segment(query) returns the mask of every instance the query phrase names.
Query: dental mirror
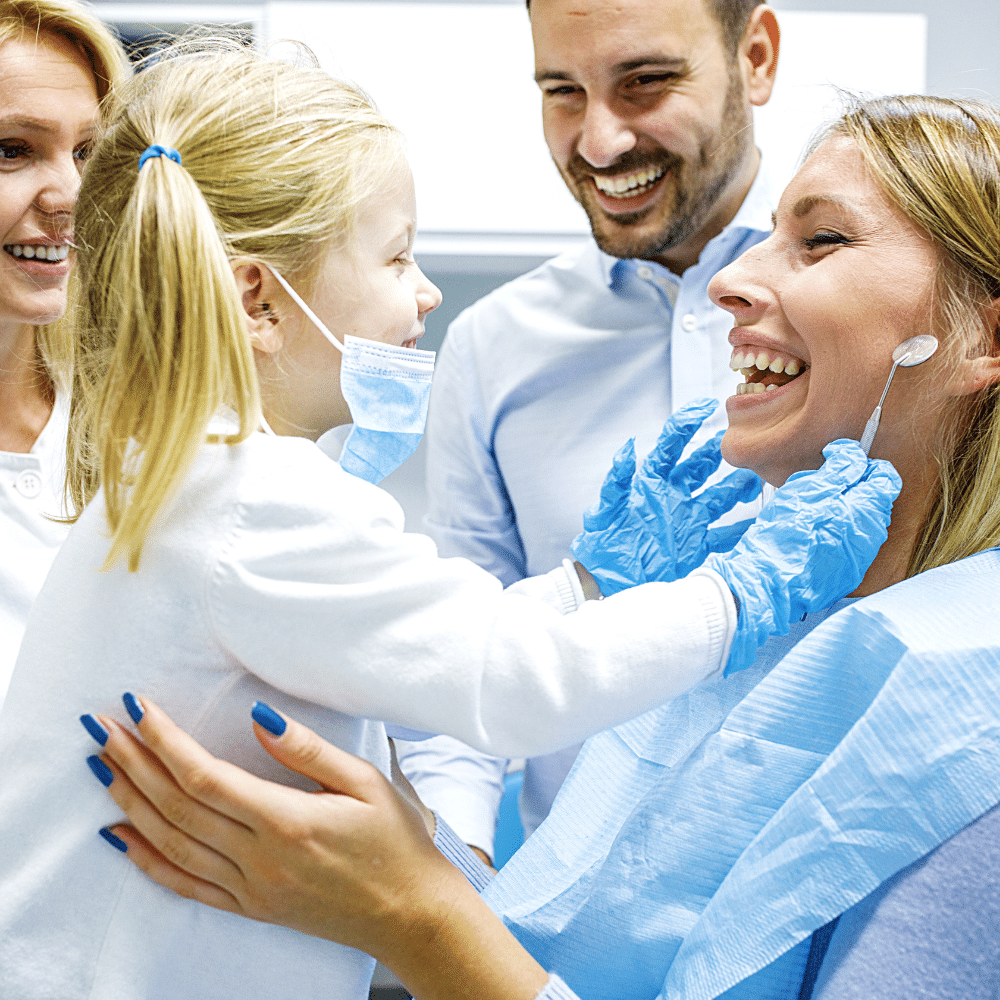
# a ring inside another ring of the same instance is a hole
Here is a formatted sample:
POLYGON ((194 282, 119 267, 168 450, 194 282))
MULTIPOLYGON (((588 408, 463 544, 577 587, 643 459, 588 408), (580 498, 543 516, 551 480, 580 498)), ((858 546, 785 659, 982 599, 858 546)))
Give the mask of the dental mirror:
POLYGON ((921 364, 932 356, 938 348, 938 342, 935 337, 928 335, 918 335, 899 344, 892 354, 893 365, 879 402, 868 421, 860 442, 862 448, 866 455, 869 454, 880 422, 882 408, 897 367, 911 367, 921 364))

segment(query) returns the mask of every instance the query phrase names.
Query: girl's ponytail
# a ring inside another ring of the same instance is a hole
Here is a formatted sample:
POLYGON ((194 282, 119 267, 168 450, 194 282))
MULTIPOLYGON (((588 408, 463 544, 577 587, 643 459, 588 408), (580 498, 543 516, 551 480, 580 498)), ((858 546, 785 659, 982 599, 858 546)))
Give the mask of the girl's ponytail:
POLYGON ((106 567, 126 555, 129 569, 136 570, 149 528, 181 481, 206 437, 209 420, 224 406, 236 411, 240 431, 224 440, 234 445, 260 427, 260 393, 249 335, 230 260, 239 256, 271 264, 307 288, 326 247, 350 240, 355 209, 399 158, 398 136, 360 92, 313 67, 272 61, 234 45, 201 44, 197 50, 162 56, 127 87, 85 170, 76 216, 79 274, 67 495, 77 515, 102 487, 112 539, 106 567), (177 148, 182 163, 155 154, 139 168, 139 160, 151 144, 177 148))

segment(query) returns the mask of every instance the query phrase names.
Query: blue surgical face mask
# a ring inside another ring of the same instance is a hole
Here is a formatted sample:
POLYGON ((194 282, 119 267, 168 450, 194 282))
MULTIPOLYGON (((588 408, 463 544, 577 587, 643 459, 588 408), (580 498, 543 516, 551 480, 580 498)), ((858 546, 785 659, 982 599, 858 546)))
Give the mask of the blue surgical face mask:
POLYGON ((271 266, 275 278, 316 327, 342 354, 340 377, 341 392, 351 412, 354 426, 344 443, 339 462, 344 470, 373 484, 379 483, 413 454, 423 434, 427 414, 435 356, 434 352, 402 347, 345 335, 342 345, 282 276, 271 266))

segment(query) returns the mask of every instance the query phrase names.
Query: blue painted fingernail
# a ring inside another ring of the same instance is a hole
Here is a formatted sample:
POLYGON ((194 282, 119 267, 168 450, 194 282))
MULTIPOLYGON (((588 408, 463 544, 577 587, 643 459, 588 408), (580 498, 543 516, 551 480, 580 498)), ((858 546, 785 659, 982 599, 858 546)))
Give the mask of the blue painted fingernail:
POLYGON ((105 787, 109 787, 113 781, 113 774, 104 762, 97 755, 92 755, 87 758, 87 763, 93 773, 105 787))
POLYGON ((127 844, 107 828, 103 828, 99 830, 99 835, 115 848, 123 853, 127 852, 128 848, 127 844))
POLYGON ((80 716, 80 721, 91 737, 101 746, 105 746, 109 738, 109 732, 89 713, 80 716))
POLYGON ((143 717, 144 711, 132 693, 126 692, 123 696, 123 701, 126 708, 134 723, 138 724, 143 717))
POLYGON ((286 721, 265 703, 259 701, 254 704, 251 713, 253 720, 274 736, 282 736, 286 729, 286 721))

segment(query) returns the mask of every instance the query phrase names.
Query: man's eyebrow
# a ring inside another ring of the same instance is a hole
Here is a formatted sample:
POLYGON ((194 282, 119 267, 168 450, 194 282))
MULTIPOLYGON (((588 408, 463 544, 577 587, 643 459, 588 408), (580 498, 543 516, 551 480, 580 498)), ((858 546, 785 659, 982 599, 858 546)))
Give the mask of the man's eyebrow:
MULTIPOLYGON (((675 71, 686 66, 686 60, 679 57, 668 56, 661 53, 643 54, 635 58, 620 62, 611 67, 612 74, 621 75, 641 68, 660 69, 675 71)), ((546 80, 560 80, 573 82, 574 78, 564 71, 543 69, 536 72, 534 79, 536 83, 546 80)))

